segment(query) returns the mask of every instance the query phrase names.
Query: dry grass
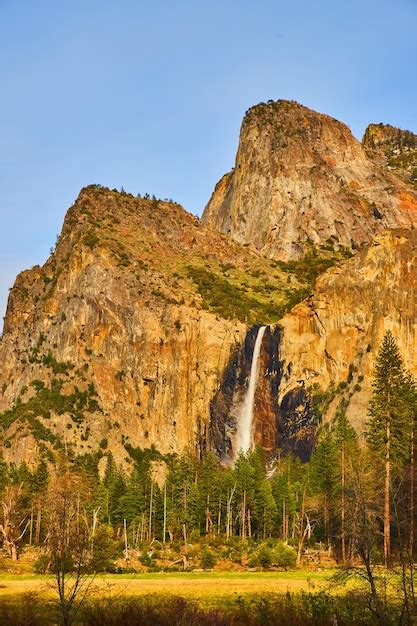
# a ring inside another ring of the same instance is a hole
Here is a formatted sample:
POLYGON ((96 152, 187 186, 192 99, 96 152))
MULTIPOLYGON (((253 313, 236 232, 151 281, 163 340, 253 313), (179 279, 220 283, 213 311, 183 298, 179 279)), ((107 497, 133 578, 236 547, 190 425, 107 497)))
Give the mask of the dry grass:
MULTIPOLYGON (((91 588, 91 595, 95 597, 132 597, 144 595, 169 595, 201 600, 209 605, 211 599, 266 593, 280 593, 319 590, 323 588, 333 572, 332 570, 324 570, 320 572, 313 572, 306 570, 296 570, 289 572, 195 572, 191 573, 119 575, 109 575, 96 577, 91 588)), ((34 593, 45 599, 54 597, 53 579, 47 576, 27 575, 0 575, 0 598, 11 597, 30 593, 34 593)))

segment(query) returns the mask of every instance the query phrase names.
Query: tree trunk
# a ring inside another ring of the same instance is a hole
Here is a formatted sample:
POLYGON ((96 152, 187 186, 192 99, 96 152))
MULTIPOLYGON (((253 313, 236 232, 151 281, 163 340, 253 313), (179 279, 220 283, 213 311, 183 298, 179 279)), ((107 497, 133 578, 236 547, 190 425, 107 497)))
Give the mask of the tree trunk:
POLYGON ((391 439, 390 424, 388 420, 386 428, 386 447, 385 470, 384 500, 384 561, 385 567, 389 567, 391 548, 390 543, 391 545, 390 520, 391 516, 390 495, 390 482, 391 478, 390 476, 391 466, 390 451, 391 439))
POLYGON ((246 490, 244 490, 243 493, 242 515, 242 538, 244 542, 246 538, 246 490))
POLYGON ((128 561, 129 557, 128 551, 128 547, 127 528, 127 524, 126 519, 123 520, 124 530, 124 534, 125 552, 125 560, 128 561))
POLYGON ((228 493, 227 504, 227 511, 226 532, 226 538, 229 539, 231 535, 232 527, 232 503, 233 497, 236 487, 236 483, 235 483, 230 493, 230 496, 228 493))
POLYGON ((341 456, 341 519, 341 540, 342 558, 342 562, 345 563, 346 559, 346 550, 345 527, 345 456, 344 443, 342 443, 341 456))
POLYGON ((287 540, 286 535, 286 502, 285 498, 283 498, 282 517, 283 521, 282 526, 282 536, 284 541, 286 541, 287 540))
POLYGON ((378 594, 373 573, 371 565, 370 556, 363 548, 359 549, 359 553, 365 565, 368 582, 369 582, 371 595, 375 609, 374 610, 378 618, 380 624, 384 626, 387 624, 387 619, 384 611, 383 606, 378 594))
POLYGON ((164 502, 163 521, 163 541, 164 545, 166 541, 166 532, 167 512, 167 500, 166 485, 166 481, 164 484, 164 502))
POLYGON ((408 548, 409 558, 412 559, 414 551, 414 507, 415 509, 414 500, 414 470, 415 472, 414 463, 414 430, 412 427, 411 434, 410 457, 410 466, 409 489, 409 527, 408 548))
POLYGON ((35 539, 35 541, 38 546, 40 542, 41 529, 42 513, 42 511, 39 504, 38 506, 36 522, 35 539))
POLYGON ((153 540, 152 539, 152 524, 153 504, 153 481, 151 481, 150 501, 149 514, 149 541, 153 540))
POLYGON ((34 518, 33 503, 31 508, 30 525, 30 530, 29 541, 29 545, 32 546, 33 536, 33 524, 34 518))
POLYGON ((300 524, 299 533, 299 537, 297 555, 297 565, 300 565, 301 561, 304 541, 306 534, 306 530, 304 527, 305 503, 305 487, 304 487, 302 499, 301 510, 300 524))

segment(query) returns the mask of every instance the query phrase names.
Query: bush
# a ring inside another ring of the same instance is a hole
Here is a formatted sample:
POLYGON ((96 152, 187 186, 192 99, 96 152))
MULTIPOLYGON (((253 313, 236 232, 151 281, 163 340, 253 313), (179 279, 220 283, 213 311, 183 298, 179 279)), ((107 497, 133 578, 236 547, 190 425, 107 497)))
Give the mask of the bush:
POLYGON ((121 550, 118 542, 114 538, 114 533, 113 528, 103 525, 96 530, 94 538, 92 557, 89 564, 89 570, 96 572, 110 572, 114 570, 114 561, 121 555, 121 550))
POLYGON ((95 248, 99 241, 99 240, 98 236, 93 232, 89 232, 91 233, 87 233, 84 237, 84 243, 92 250, 95 248))
POLYGON ((145 551, 144 551, 142 555, 139 557, 139 561, 145 566, 151 568, 155 566, 154 556, 153 553, 149 553, 145 551))
POLYGON ((285 569, 296 566, 297 555, 295 549, 281 541, 268 540, 268 541, 262 543, 251 553, 249 560, 249 567, 261 567, 266 570, 272 566, 281 567, 285 569))
POLYGON ((44 574, 48 571, 49 559, 46 553, 44 553, 39 556, 35 562, 33 567, 34 573, 39 574, 44 574))
POLYGON ((295 567, 297 559, 297 554, 294 548, 288 545, 281 541, 278 541, 275 548, 273 550, 273 564, 279 567, 286 569, 290 567, 295 567))
POLYGON ((217 560, 214 553, 208 549, 204 548, 201 554, 201 567, 204 569, 212 569, 215 565, 217 561, 217 560))
POLYGON ((273 553, 270 547, 265 544, 261 544, 251 555, 249 559, 249 567, 261 567, 265 569, 269 568, 272 564, 273 560, 273 553))

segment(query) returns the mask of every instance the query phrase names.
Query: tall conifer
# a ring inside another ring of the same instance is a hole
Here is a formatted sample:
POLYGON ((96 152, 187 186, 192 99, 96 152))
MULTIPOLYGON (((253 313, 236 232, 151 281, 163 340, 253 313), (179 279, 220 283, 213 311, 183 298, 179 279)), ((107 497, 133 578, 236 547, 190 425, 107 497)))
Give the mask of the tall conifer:
POLYGON ((397 469, 406 460, 409 449, 409 439, 407 435, 408 423, 408 412, 406 404, 406 375, 403 363, 396 341, 391 332, 387 331, 384 337, 376 360, 373 383, 373 393, 370 401, 369 410, 370 419, 367 424, 366 438, 370 447, 384 464, 384 510, 383 514, 384 528, 384 562, 387 567, 390 561, 391 547, 391 491, 393 466, 397 469))

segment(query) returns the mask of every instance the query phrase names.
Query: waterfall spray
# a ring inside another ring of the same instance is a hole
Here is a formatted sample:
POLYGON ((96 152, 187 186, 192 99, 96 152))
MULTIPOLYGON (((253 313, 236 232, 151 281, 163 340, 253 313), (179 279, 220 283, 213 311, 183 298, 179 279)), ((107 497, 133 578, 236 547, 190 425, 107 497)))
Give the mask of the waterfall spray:
POLYGON ((258 331, 253 351, 250 375, 249 384, 241 411, 238 420, 236 438, 236 457, 240 449, 245 452, 252 449, 253 437, 252 429, 253 423, 253 414, 255 395, 259 371, 259 358, 264 334, 267 327, 262 325, 258 331))

